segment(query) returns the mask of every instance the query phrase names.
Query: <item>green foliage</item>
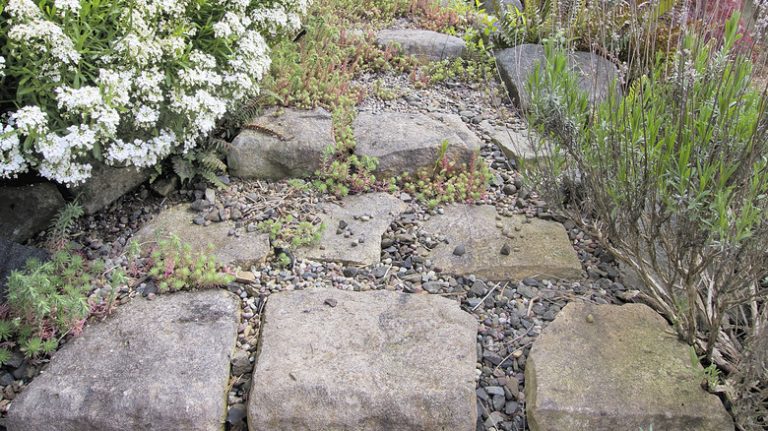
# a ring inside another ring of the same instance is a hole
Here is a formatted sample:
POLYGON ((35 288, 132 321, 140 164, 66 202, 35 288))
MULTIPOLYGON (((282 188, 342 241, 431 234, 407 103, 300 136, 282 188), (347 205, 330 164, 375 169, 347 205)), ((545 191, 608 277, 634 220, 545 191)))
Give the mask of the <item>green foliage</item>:
MULTIPOLYGON (((755 369, 747 361, 751 343, 760 338, 760 330, 766 326, 768 286, 759 282, 768 272, 768 157, 768 95, 753 88, 751 78, 753 65, 749 59, 731 51, 739 38, 737 13, 726 23, 722 47, 695 34, 684 35, 681 48, 669 62, 660 54, 652 72, 637 79, 623 97, 613 94, 604 102, 591 106, 575 78, 568 73, 566 52, 548 45, 546 66, 531 77, 529 124, 541 136, 546 156, 525 173, 553 210, 575 222, 642 279, 646 301, 674 323, 680 337, 695 348, 704 361, 730 373, 723 384, 727 389, 741 370, 755 369)), ((726 394, 735 405, 757 389, 756 383, 765 382, 765 375, 757 373, 741 380, 754 382, 740 393, 726 389, 726 394)), ((706 372, 709 383, 715 383, 716 374, 713 367, 706 372)))
POLYGON ((325 227, 324 223, 316 224, 306 221, 296 221, 292 215, 276 218, 263 221, 258 224, 258 229, 262 232, 269 234, 270 240, 273 246, 280 249, 295 249, 317 243, 320 239, 325 227))
POLYGON ((166 239, 159 240, 157 246, 150 254, 152 264, 147 274, 157 282, 158 291, 162 293, 179 291, 179 290, 214 287, 228 284, 236 279, 232 275, 220 272, 214 257, 201 252, 193 252, 190 245, 181 241, 179 237, 173 235, 166 239))
MULTIPOLYGON (((4 346, 17 344, 28 357, 35 357, 55 351, 61 338, 70 333, 79 331, 90 312, 90 306, 87 295, 95 287, 104 286, 112 292, 116 292, 118 285, 124 281, 119 271, 105 271, 101 261, 87 262, 79 255, 60 250, 52 256, 51 260, 44 263, 34 259, 28 261, 23 270, 12 272, 7 281, 8 290, 6 306, 0 312, 0 339, 4 346)), ((7 361, 9 353, 6 349, 0 349, 0 363, 7 361)), ((114 301, 114 296, 110 296, 106 301, 114 301)))
POLYGON ((468 165, 462 165, 453 160, 449 159, 447 152, 448 142, 444 141, 441 146, 439 155, 433 168, 419 171, 414 175, 405 174, 398 178, 396 182, 405 191, 411 194, 418 200, 426 203, 431 208, 444 203, 473 201, 482 198, 485 194, 492 175, 486 164, 475 155, 468 165))
POLYGON ((67 242, 69 233, 74 224, 84 213, 83 207, 76 201, 67 203, 58 213, 51 226, 50 242, 55 249, 60 249, 67 242))
POLYGON ((174 172, 182 183, 193 180, 198 176, 206 180, 218 188, 222 189, 227 186, 218 178, 218 174, 227 170, 227 166, 221 159, 221 150, 229 145, 227 142, 220 139, 212 139, 208 145, 180 156, 174 156, 171 160, 174 172))

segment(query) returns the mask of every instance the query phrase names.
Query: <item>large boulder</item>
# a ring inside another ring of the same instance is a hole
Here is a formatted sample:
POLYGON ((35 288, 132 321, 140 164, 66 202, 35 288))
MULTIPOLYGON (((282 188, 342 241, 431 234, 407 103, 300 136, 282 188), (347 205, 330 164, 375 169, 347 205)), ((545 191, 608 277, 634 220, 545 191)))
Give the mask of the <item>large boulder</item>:
POLYGON ((94 163, 91 177, 84 183, 69 190, 78 197, 78 201, 83 207, 86 214, 93 214, 107 207, 122 196, 148 180, 151 175, 151 170, 132 167, 114 167, 99 163, 94 163))
MULTIPOLYGON (((530 97, 526 88, 528 81, 535 70, 547 61, 543 45, 522 44, 514 47, 502 50, 495 54, 500 73, 510 95, 518 106, 524 110, 528 108, 530 97)), ((601 56, 588 52, 571 52, 569 56, 569 67, 572 72, 578 75, 580 88, 586 92, 591 103, 595 103, 606 100, 609 95, 612 85, 618 95, 621 91, 618 81, 618 71, 615 65, 601 56)))
POLYGON ((276 293, 269 297, 265 310, 260 343, 248 405, 249 430, 291 431, 295 430, 418 431, 450 430, 455 431, 475 431, 477 413, 475 387, 477 322, 472 316, 460 310, 456 302, 433 295, 414 295, 387 291, 357 292, 328 289, 314 289, 276 293))
POLYGON ((580 279, 582 275, 581 264, 563 226, 558 223, 535 218, 529 219, 523 216, 501 217, 498 221, 495 207, 488 205, 479 206, 462 204, 447 207, 443 215, 432 217, 422 225, 422 231, 432 237, 445 239, 432 248, 427 256, 436 268, 448 273, 462 276, 472 274, 492 281, 519 280, 529 277, 544 277, 562 279, 580 279))
POLYGON ((7 277, 15 270, 22 270, 29 259, 36 259, 39 261, 44 261, 48 259, 49 255, 46 251, 38 248, 21 245, 14 242, 6 240, 0 237, 0 303, 5 302, 7 290, 7 277))
POLYGON ((665 320, 650 308, 641 304, 629 304, 621 306, 572 302, 565 307, 552 323, 545 328, 534 344, 527 360, 525 372, 526 410, 531 431, 581 431, 650 430, 701 431, 720 431, 733 430, 732 420, 717 397, 704 391, 701 386, 702 367, 698 362, 692 363, 689 347, 680 341, 665 320))
POLYGON ((213 223, 208 226, 197 225, 193 223, 194 214, 188 204, 182 204, 164 210, 142 228, 134 237, 139 243, 152 244, 159 240, 166 239, 173 235, 179 238, 182 242, 190 245, 193 252, 213 255, 219 264, 247 267, 261 264, 265 261, 271 250, 268 234, 257 232, 243 232, 238 236, 229 236, 230 231, 235 227, 234 222, 213 223))
POLYGON ((432 61, 436 61, 461 57, 464 53, 466 49, 466 45, 463 39, 453 36, 428 30, 410 29, 387 29, 379 31, 377 35, 377 44, 384 48, 391 46, 396 46, 404 54, 415 56, 432 61))
POLYGON ((238 177, 277 180, 285 178, 311 176, 321 167, 323 154, 327 147, 335 145, 331 115, 325 110, 319 108, 312 111, 286 109, 282 115, 271 113, 257 118, 250 122, 235 139, 227 156, 228 169, 231 174, 238 177))
POLYGON ((440 153, 442 142, 447 141, 447 157, 461 163, 468 163, 479 152, 482 142, 463 122, 459 116, 451 114, 437 114, 429 115, 418 113, 384 112, 379 113, 361 112, 353 123, 356 145, 355 154, 375 157, 380 161, 376 173, 382 176, 395 176, 404 173, 413 173, 420 169, 433 167, 440 153))
POLYGON ((59 210, 65 205, 65 201, 55 185, 48 183, 38 183, 22 186, 8 186, 0 187, 0 237, 9 240, 23 242, 49 227, 59 210))
POLYGON ((402 201, 387 193, 372 193, 360 195, 345 197, 340 204, 321 204, 321 219, 326 227, 318 244, 295 251, 298 257, 320 261, 332 261, 351 265, 368 266, 379 262, 381 253, 381 237, 391 224, 407 207, 402 201))
POLYGON ((230 356, 235 346, 238 325, 239 299, 223 289, 162 295, 151 301, 136 299, 117 310, 116 314, 105 321, 88 326, 82 335, 75 338, 55 354, 47 368, 12 403, 5 426, 11 431, 137 431, 162 430, 221 431, 225 421, 230 372, 230 356))

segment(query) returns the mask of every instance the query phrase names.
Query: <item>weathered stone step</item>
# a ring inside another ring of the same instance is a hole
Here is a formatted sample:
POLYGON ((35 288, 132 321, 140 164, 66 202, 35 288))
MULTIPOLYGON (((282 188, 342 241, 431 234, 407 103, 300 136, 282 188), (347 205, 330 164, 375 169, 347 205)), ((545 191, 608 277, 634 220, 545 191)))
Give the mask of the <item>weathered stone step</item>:
POLYGON ((460 310, 456 302, 433 295, 414 295, 387 291, 355 292, 330 289, 314 289, 278 293, 270 296, 266 305, 259 350, 249 399, 248 420, 250 430, 290 431, 297 430, 319 431, 323 430, 392 431, 435 430, 474 431, 476 422, 475 372, 477 323, 474 317, 460 310))
POLYGON ((732 420, 717 397, 704 391, 700 385, 703 371, 699 363, 692 364, 689 347, 680 341, 665 320, 653 310, 643 304, 601 305, 573 302, 566 306, 551 324, 544 329, 532 347, 525 368, 527 415, 531 431, 571 430, 576 431, 653 430, 699 431, 733 431, 732 420))
POLYGON ((296 257, 321 261, 331 261, 353 265, 368 266, 379 262, 381 251, 381 237, 390 225, 407 207, 403 202, 393 196, 386 193, 372 193, 360 195, 345 197, 340 204, 324 204, 319 208, 324 212, 320 216, 325 226, 321 239, 316 245, 296 250, 296 257))
POLYGON ((464 40, 458 37, 427 30, 415 29, 387 29, 379 31, 377 35, 377 44, 383 48, 394 46, 398 47, 401 53, 418 57, 432 61, 436 61, 457 58, 462 56, 466 50, 466 44, 464 40))
POLYGON ((234 349, 238 326, 239 300, 223 289, 162 295, 151 301, 136 299, 119 309, 103 323, 95 323, 55 354, 48 366, 12 403, 6 424, 9 431, 81 431, 168 430, 221 431, 226 413, 226 398, 230 374, 230 355, 234 349))
POLYGON ((435 267, 454 275, 474 275, 491 281, 520 280, 529 277, 547 277, 561 279, 579 279, 583 276, 581 264, 563 226, 557 223, 536 218, 528 219, 524 216, 498 217, 495 207, 487 205, 479 206, 462 204, 447 207, 443 215, 433 217, 422 225, 422 231, 433 237, 448 240, 439 242, 427 255, 435 267))
POLYGON ((158 240, 166 239, 172 235, 176 235, 184 243, 189 244, 194 253, 210 254, 215 257, 218 263, 222 265, 239 265, 245 268, 263 263, 271 251, 269 236, 263 233, 243 231, 240 236, 230 236, 229 231, 235 227, 233 222, 212 223, 208 226, 195 225, 192 220, 195 215, 188 204, 182 204, 164 210, 142 228, 133 238, 142 243, 153 243, 158 240))

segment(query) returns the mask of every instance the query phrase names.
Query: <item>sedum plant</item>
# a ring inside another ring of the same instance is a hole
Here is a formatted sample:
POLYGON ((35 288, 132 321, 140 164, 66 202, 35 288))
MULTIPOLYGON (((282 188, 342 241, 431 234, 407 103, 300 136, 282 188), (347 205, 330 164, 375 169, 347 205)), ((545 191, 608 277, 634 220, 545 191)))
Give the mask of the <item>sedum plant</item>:
POLYGON ((613 93, 605 102, 592 107, 567 68, 567 53, 549 45, 546 64, 530 79, 531 105, 527 116, 532 128, 544 137, 539 148, 543 158, 528 168, 528 176, 557 212, 573 220, 642 280, 643 299, 673 323, 680 337, 695 348, 706 364, 716 364, 723 372, 723 384, 716 387, 739 409, 748 412, 735 419, 742 424, 766 414, 765 399, 755 402, 752 395, 768 385, 768 366, 763 355, 754 355, 758 340, 764 339, 768 312, 768 285, 763 282, 768 270, 768 101, 766 88, 755 88, 751 80, 753 66, 748 57, 732 51, 739 37, 737 13, 726 22, 722 45, 689 34, 683 37, 672 62, 659 61, 650 73, 634 81, 623 98, 613 93))
POLYGON ((208 288, 225 285, 235 280, 234 276, 219 271, 214 256, 199 252, 194 252, 189 244, 181 241, 178 236, 172 235, 168 238, 157 241, 157 246, 150 254, 151 265, 147 274, 157 282, 158 291, 162 293, 173 292, 186 289, 208 288))
POLYGON ((78 334, 81 330, 86 318, 91 314, 92 308, 110 309, 119 285, 125 283, 126 279, 122 271, 118 269, 106 271, 101 261, 86 262, 81 256, 63 250, 53 255, 51 260, 43 263, 35 259, 30 259, 23 270, 12 272, 7 281, 7 302, 0 309, 0 364, 10 359, 9 347, 16 344, 27 357, 33 358, 43 354, 49 354, 56 350, 60 339, 71 333, 78 334), (104 286, 110 293, 97 304, 88 300, 88 296, 93 287, 104 286))
POLYGON ((152 166, 173 152, 186 153, 193 150, 230 108, 259 93, 259 82, 270 68, 269 42, 300 27, 299 15, 306 10, 309 0, 115 0, 0 0, 0 178, 7 178, 32 170, 47 178, 69 185, 80 183, 89 177, 93 159, 115 165, 152 166))

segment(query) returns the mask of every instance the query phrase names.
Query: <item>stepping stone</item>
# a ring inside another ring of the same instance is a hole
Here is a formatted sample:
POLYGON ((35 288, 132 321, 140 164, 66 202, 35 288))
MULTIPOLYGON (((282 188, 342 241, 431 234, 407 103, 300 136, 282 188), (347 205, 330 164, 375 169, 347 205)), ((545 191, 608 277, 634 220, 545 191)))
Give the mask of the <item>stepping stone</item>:
POLYGON ((219 264, 226 266, 239 266, 247 268, 253 265, 263 264, 271 250, 268 234, 257 232, 241 232, 240 237, 228 236, 229 232, 236 225, 232 222, 213 223, 207 226, 196 225, 191 222, 196 213, 190 211, 188 203, 165 209, 138 232, 134 238, 140 243, 146 243, 155 244, 158 239, 164 239, 174 235, 178 236, 182 242, 190 244, 193 252, 200 252, 213 255, 219 264))
POLYGON ((12 241, 22 242, 32 238, 35 234, 48 228, 60 209, 65 205, 64 199, 56 186, 50 183, 38 183, 34 184, 14 187, 10 186, 0 187, 0 237, 12 241))
MULTIPOLYGON (((491 139, 508 158, 517 161, 533 161, 543 156, 544 148, 536 148, 537 143, 531 140, 531 131, 525 130, 517 130, 509 128, 498 128, 486 120, 478 126, 491 137, 491 139)), ((537 135, 533 134, 534 141, 540 139, 537 135)))
MULTIPOLYGON (((528 108, 530 96, 525 88, 536 67, 546 63, 545 51, 543 45, 529 44, 522 44, 514 47, 502 50, 496 53, 496 58, 500 73, 510 95, 520 109, 524 110, 528 108)), ((590 52, 572 52, 569 56, 569 68, 579 75, 579 87, 586 92, 592 104, 607 99, 611 85, 618 77, 618 71, 615 65, 606 59, 590 52)), ((621 94, 621 88, 616 80, 615 88, 617 94, 621 94)))
POLYGON ((386 29, 380 31, 377 35, 377 43, 380 47, 385 48, 389 46, 397 46, 403 54, 416 56, 432 61, 436 61, 461 57, 464 53, 466 49, 466 45, 463 39, 449 35, 432 31, 415 29, 386 29))
POLYGON ((27 260, 33 258, 42 262, 48 259, 49 255, 47 251, 33 247, 21 245, 11 241, 6 240, 0 237, 0 303, 4 303, 6 296, 7 288, 6 288, 8 276, 15 270, 20 270, 24 268, 27 260))
POLYGON ((124 195, 148 180, 151 173, 151 169, 138 169, 134 167, 114 167, 99 163, 94 163, 90 178, 84 183, 69 190, 72 194, 79 197, 78 202, 80 202, 86 214, 93 214, 105 208, 124 195))
POLYGON ((273 294, 268 299, 248 404, 248 423, 251 430, 289 431, 298 430, 319 431, 323 430, 390 431, 432 430, 475 431, 477 416, 475 386, 477 322, 472 316, 460 310, 456 302, 434 295, 416 295, 386 291, 356 292, 331 289, 311 289, 273 294))
POLYGON ((454 205, 446 208, 444 214, 433 217, 422 225, 422 231, 435 238, 442 235, 449 243, 441 242, 431 250, 427 256, 437 268, 454 275, 474 275, 491 281, 520 280, 531 277, 581 280, 582 268, 565 230, 561 224, 536 218, 528 219, 523 216, 504 217, 496 221, 497 212, 494 206, 454 205), (497 223, 502 223, 502 228, 497 227, 497 223))
POLYGON ((544 329, 532 348, 525 367, 527 417, 532 431, 566 430, 605 431, 650 429, 684 431, 721 431, 734 429, 731 418, 716 395, 708 394, 700 385, 702 379, 696 374, 704 372, 699 364, 692 365, 689 347, 677 339, 674 331, 661 316, 643 304, 601 305, 571 302, 561 311, 553 322, 544 329))
POLYGON ((414 173, 420 169, 433 167, 439 155, 442 143, 448 141, 447 157, 462 163, 468 163, 479 152, 482 142, 463 122, 459 116, 452 114, 434 114, 430 116, 418 113, 383 112, 379 113, 360 112, 353 124, 356 145, 355 154, 379 158, 379 165, 376 171, 377 175, 390 177, 405 173, 414 173))
POLYGON ((401 213, 407 209, 407 205, 393 196, 386 193, 372 193, 360 195, 350 196, 343 199, 341 205, 329 203, 323 204, 319 208, 324 212, 320 216, 325 226, 321 240, 314 246, 300 249, 295 252, 297 257, 312 260, 338 262, 350 265, 369 266, 380 262, 381 248, 381 237, 391 224, 401 213))
POLYGON ((220 431, 226 415, 226 402, 230 373, 229 357, 234 348, 237 334, 239 306, 239 299, 224 290, 193 291, 158 296, 154 301, 135 299, 129 304, 121 307, 105 321, 93 324, 56 353, 48 366, 12 403, 6 425, 10 431, 29 431, 75 430, 80 431, 168 430, 220 431))
POLYGON ((323 153, 326 148, 335 144, 331 115, 323 109, 308 111, 285 109, 284 115, 276 116, 272 113, 257 118, 244 127, 242 132, 236 137, 227 156, 229 172, 235 177, 275 180, 287 178, 312 176, 321 166, 323 153))

